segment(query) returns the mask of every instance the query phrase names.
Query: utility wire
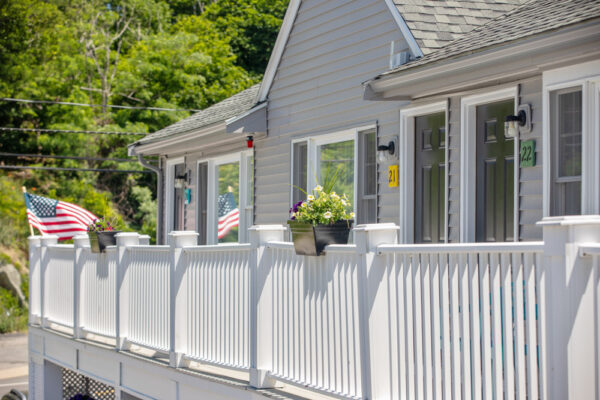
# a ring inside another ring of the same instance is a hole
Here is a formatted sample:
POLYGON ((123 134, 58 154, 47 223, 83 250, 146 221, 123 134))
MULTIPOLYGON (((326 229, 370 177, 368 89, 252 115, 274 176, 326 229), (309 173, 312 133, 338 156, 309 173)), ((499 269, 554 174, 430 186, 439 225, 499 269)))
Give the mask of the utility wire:
POLYGON ((202 110, 194 109, 178 109, 172 108, 150 107, 127 106, 117 105, 112 105, 90 104, 60 101, 42 100, 19 99, 15 98, 0 98, 0 101, 41 104, 65 105, 98 108, 101 107, 123 109, 140 110, 163 111, 171 111, 175 112, 180 111, 197 112, 202 110))
POLYGON ((70 156, 52 155, 30 154, 8 153, 4 152, 0 152, 0 157, 17 157, 36 158, 59 159, 83 160, 92 161, 103 161, 126 162, 138 162, 134 159, 112 158, 91 157, 79 156, 70 156))
POLYGON ((125 132, 113 131, 99 131, 77 130, 69 130, 53 129, 31 128, 4 127, 3 127, 0 127, 0 131, 30 132, 51 133, 76 133, 95 134, 118 135, 146 135, 146 133, 125 132))
POLYGON ((147 174, 154 173, 153 171, 139 170, 130 170, 108 169, 82 168, 51 167, 24 166, 8 165, 0 165, 0 169, 21 169, 42 170, 65 171, 69 171, 108 172, 122 173, 135 174, 147 174))

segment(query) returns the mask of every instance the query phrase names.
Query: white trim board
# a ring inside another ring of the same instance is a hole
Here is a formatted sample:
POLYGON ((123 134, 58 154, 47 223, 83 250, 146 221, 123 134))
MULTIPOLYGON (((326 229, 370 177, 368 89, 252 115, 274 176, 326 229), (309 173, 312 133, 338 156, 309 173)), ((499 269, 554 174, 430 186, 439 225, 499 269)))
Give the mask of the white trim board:
POLYGON ((445 185, 445 202, 444 206, 445 214, 444 220, 445 238, 445 242, 448 243, 448 176, 449 170, 448 149, 449 145, 448 130, 448 121, 447 100, 429 104, 405 108, 400 110, 400 136, 398 153, 399 157, 399 167, 400 173, 399 180, 400 194, 400 208, 399 219, 400 233, 399 237, 400 243, 404 243, 409 244, 414 243, 414 215, 415 211, 414 196, 414 176, 415 150, 414 121, 415 117, 440 112, 445 112, 445 175, 444 179, 445 185))
MULTIPOLYGON (((460 242, 476 242, 476 106, 503 100, 514 99, 514 112, 516 112, 519 105, 518 86, 511 87, 464 97, 461 100, 461 109, 460 172, 460 242)), ((519 200, 519 136, 514 139, 514 155, 515 159, 514 176, 514 214, 513 233, 514 241, 519 241, 519 200)))
POLYGON ((185 157, 176 157, 178 158, 166 159, 166 165, 165 172, 166 170, 165 189, 164 194, 166 198, 164 203, 165 205, 165 230, 164 237, 168 239, 168 233, 173 230, 174 221, 172 212, 174 205, 173 190, 174 192, 174 169, 176 165, 183 164, 185 165, 185 157))

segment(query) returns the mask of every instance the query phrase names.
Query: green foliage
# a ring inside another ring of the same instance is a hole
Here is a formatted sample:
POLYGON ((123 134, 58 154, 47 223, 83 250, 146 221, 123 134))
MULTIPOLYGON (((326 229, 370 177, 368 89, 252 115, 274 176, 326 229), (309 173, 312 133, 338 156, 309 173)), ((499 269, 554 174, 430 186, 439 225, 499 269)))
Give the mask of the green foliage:
POLYGON ((27 328, 28 314, 26 309, 19 307, 18 300, 13 296, 11 292, 3 288, 0 288, 0 334, 18 331, 22 331, 27 328))
MULTIPOLYGON (((153 132, 190 115, 188 111, 170 112, 108 108, 107 105, 200 109, 207 107, 258 82, 265 68, 287 5, 286 0, 5 0, 0 3, 0 96, 97 104, 102 107, 77 107, 64 105, 0 102, 0 126, 57 129, 153 132)), ((113 219, 124 229, 139 229, 153 237, 156 225, 154 203, 156 179, 154 174, 134 175, 99 172, 47 171, 0 172, 0 245, 25 248, 28 229, 20 186, 24 184, 38 194, 78 204, 97 215, 113 219)), ((127 145, 139 137, 108 135, 0 132, 0 152, 114 158, 127 158, 127 145)), ((128 162, 27 158, 16 159, 0 156, 0 164, 21 164, 37 166, 143 170, 135 160, 128 162)))

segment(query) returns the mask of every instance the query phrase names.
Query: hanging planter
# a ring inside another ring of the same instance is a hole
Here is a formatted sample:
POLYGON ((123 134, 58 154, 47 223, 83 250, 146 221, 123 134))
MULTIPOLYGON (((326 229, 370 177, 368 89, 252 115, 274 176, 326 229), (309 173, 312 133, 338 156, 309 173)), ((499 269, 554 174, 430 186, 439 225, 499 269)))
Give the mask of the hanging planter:
POLYGON ((327 245, 336 244, 347 244, 353 220, 344 220, 338 221, 332 224, 320 224, 314 225, 308 222, 299 222, 291 219, 287 222, 290 227, 295 250, 297 255, 320 256, 327 245))
POLYGON ((92 253, 103 253, 108 246, 116 246, 116 234, 122 232, 114 230, 113 226, 108 221, 103 218, 96 220, 88 226, 87 231, 90 243, 92 253))

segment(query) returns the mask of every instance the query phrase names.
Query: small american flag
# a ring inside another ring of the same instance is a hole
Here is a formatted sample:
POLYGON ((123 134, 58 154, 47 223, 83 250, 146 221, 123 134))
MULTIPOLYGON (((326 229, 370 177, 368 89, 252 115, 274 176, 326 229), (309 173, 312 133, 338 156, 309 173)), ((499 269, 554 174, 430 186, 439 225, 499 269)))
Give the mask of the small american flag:
POLYGON ((239 211, 232 192, 228 192, 218 196, 218 238, 221 239, 226 236, 231 229, 239 225, 239 211))
POLYGON ((69 203, 48 198, 27 193, 25 193, 25 198, 29 223, 40 231, 44 235, 57 235, 61 241, 73 238, 76 235, 87 232, 87 226, 92 223, 98 218, 95 215, 80 207, 69 203))

